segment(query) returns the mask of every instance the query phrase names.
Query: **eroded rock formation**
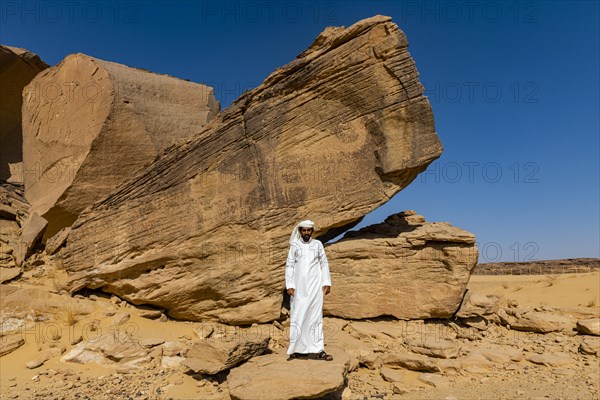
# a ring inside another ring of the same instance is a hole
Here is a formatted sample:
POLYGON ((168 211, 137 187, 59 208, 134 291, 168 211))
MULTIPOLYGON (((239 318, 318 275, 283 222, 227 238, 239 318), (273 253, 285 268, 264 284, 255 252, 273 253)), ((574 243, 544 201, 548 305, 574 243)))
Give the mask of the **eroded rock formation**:
POLYGON ((22 162, 23 158, 22 149, 23 140, 22 135, 22 90, 39 72, 49 67, 37 55, 21 48, 0 45, 0 79, 1 83, 0 96, 0 181, 7 181, 15 183, 22 183, 22 162))
POLYGON ((21 266, 25 257, 27 250, 21 239, 21 232, 26 222, 29 218, 29 206, 23 195, 23 186, 16 184, 6 183, 0 185, 0 283, 10 280, 20 275, 21 271, 21 266))
POLYGON ((211 87, 163 75, 157 74, 77 53, 68 56, 58 64, 38 75, 23 91, 23 145, 25 194, 33 210, 49 222, 44 239, 49 238, 63 228, 71 225, 82 210, 111 191, 144 165, 152 161, 158 153, 178 140, 196 133, 220 111, 211 87))
POLYGON ((388 17, 377 16, 357 23, 348 28, 328 28, 297 59, 273 72, 259 87, 246 93, 218 116, 200 133, 166 150, 156 160, 87 211, 73 225, 67 241, 66 269, 71 276, 70 289, 101 288, 136 304, 150 304, 167 310, 171 317, 195 320, 212 319, 233 324, 270 321, 279 317, 284 281, 284 268, 290 231, 297 221, 309 217, 319 222, 321 237, 346 228, 402 190, 441 153, 442 148, 435 130, 432 111, 418 78, 416 67, 408 52, 406 37, 388 17))

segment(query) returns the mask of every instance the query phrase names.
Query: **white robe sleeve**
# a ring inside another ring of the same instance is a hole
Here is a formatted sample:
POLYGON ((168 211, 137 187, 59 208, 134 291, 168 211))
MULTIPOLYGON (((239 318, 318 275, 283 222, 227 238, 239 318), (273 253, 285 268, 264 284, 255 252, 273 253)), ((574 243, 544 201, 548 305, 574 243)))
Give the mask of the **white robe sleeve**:
POLYGON ((286 289, 295 288, 294 280, 295 256, 295 249, 293 245, 291 245, 288 254, 287 258, 285 271, 286 289))
POLYGON ((331 281, 329 267, 327 258, 322 243, 319 243, 319 258, 321 266, 321 278, 322 286, 331 286, 331 281))

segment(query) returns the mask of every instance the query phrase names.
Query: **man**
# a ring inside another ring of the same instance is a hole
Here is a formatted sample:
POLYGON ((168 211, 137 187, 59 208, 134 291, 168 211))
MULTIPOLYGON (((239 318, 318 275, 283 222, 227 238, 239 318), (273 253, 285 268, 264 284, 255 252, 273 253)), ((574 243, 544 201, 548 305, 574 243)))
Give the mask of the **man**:
POLYGON ((309 358, 330 361, 334 358, 324 351, 323 324, 322 320, 323 296, 330 292, 331 282, 329 268, 323 245, 319 240, 312 238, 314 231, 314 223, 306 219, 295 226, 290 237, 290 247, 287 259, 285 274, 287 292, 290 296, 291 311, 290 334, 290 344, 287 352, 290 356, 289 360, 295 358, 309 358))

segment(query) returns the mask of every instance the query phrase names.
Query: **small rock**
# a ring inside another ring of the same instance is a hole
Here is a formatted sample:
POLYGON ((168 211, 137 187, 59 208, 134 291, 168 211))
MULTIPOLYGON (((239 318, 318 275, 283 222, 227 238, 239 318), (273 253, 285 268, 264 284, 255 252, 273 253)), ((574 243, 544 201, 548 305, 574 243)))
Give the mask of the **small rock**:
POLYGON ((43 366, 43 361, 39 359, 35 359, 26 363, 26 367, 29 369, 34 369, 40 367, 42 364, 43 366))
POLYGON ((144 318, 151 319, 157 319, 161 317, 161 315, 163 315, 161 310, 139 310, 139 316, 144 318))
POLYGON ((161 365, 163 368, 172 369, 177 368, 181 366, 181 362, 185 360, 185 358, 184 357, 176 356, 163 356, 161 360, 161 365))
POLYGON ((273 320, 273 324, 277 329, 281 330, 285 330, 284 329, 283 325, 279 322, 275 320, 274 322, 273 320))
POLYGON ((426 373, 420 373, 418 377, 419 381, 430 385, 437 388, 442 386, 446 384, 447 383, 446 379, 442 376, 438 374, 426 373))
POLYGON ((404 375, 402 371, 400 370, 387 367, 386 368, 385 366, 381 368, 380 373, 383 379, 389 382, 402 382, 404 379, 404 375))
POLYGON ((72 345, 75 345, 81 342, 83 339, 82 335, 81 334, 71 339, 69 343, 72 345))
POLYGON ((129 321, 130 317, 130 314, 125 312, 120 312, 115 315, 112 321, 113 321, 113 324, 118 325, 122 325, 129 321))
POLYGON ((591 318, 577 321, 576 325, 577 331, 583 334, 589 335, 600 336, 600 318, 591 318))
POLYGON ((160 338, 146 338, 140 340, 140 344, 144 347, 149 348, 157 346, 162 344, 165 343, 165 340, 160 338))

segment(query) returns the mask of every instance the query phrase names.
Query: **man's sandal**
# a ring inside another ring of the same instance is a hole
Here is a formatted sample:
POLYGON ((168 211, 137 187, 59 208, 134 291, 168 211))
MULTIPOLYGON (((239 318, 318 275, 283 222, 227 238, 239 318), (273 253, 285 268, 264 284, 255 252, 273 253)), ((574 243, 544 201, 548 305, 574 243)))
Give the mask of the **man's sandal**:
POLYGON ((308 359, 308 354, 298 353, 293 353, 291 354, 290 354, 287 360, 287 361, 291 361, 293 359, 308 359))
POLYGON ((326 351, 322 351, 314 355, 312 355, 313 357, 311 358, 319 360, 332 361, 333 359, 333 357, 325 352, 326 351))

